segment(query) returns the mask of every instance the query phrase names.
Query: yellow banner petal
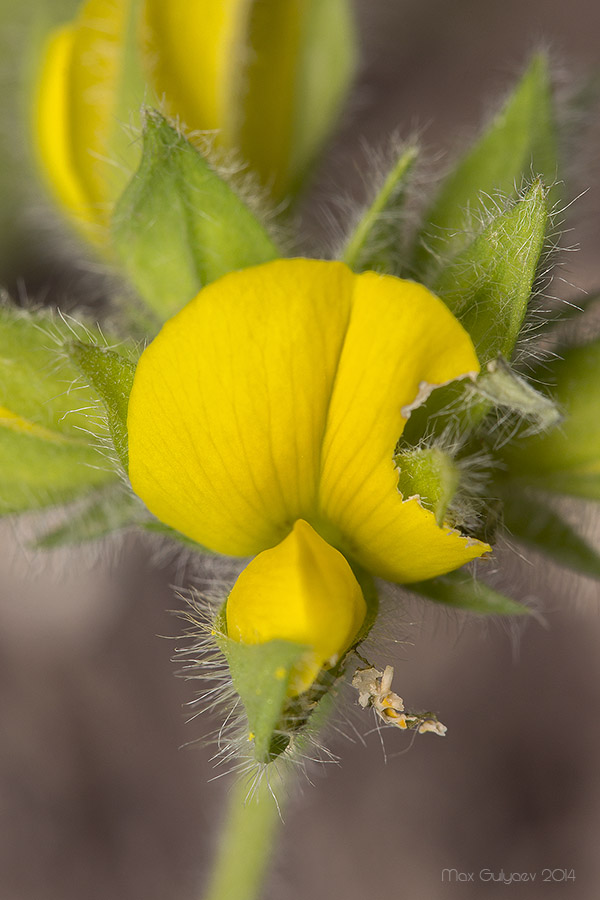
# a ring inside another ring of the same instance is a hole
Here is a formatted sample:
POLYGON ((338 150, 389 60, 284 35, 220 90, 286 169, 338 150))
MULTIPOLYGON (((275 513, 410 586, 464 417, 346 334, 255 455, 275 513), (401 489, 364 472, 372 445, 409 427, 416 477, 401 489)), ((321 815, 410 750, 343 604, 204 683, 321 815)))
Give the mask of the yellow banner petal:
POLYGON ((429 578, 456 568, 490 548, 449 529, 437 527, 434 515, 415 500, 404 501, 397 489, 398 478, 391 455, 415 400, 423 398, 433 387, 480 370, 470 337, 442 302, 420 284, 367 272, 356 278, 352 313, 339 365, 324 439, 320 501, 323 518, 340 530, 346 551, 371 572, 394 581, 407 582, 429 578))
POLYGON ((134 489, 158 518, 214 551, 236 555, 252 555, 283 540, 297 519, 315 517, 322 441, 334 379, 350 313, 354 276, 344 264, 305 260, 282 260, 225 276, 207 287, 165 326, 140 359, 129 404, 129 474, 134 489))

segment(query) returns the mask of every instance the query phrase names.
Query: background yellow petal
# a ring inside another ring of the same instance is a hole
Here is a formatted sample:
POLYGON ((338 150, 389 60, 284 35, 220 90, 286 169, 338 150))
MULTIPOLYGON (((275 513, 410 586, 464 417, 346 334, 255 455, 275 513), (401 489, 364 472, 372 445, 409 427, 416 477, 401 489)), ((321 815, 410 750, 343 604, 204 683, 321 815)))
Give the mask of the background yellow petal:
POLYGON ((452 570, 489 549, 486 545, 465 538, 448 528, 439 528, 432 513, 422 508, 417 501, 401 502, 392 455, 411 406, 427 385, 438 385, 480 369, 471 339, 442 302, 423 287, 413 282, 367 273, 356 279, 352 313, 333 391, 324 441, 320 499, 322 516, 340 530, 345 550, 373 573, 398 582, 422 580, 452 570))
POLYGON ((159 519, 213 550, 234 555, 250 555, 275 545, 287 535, 298 518, 311 519, 316 513, 321 447, 329 402, 349 318, 355 277, 342 263, 287 259, 231 274, 203 289, 200 294, 168 323, 140 358, 129 405, 129 475, 135 491, 159 519))
POLYGON ((139 154, 139 150, 128 130, 132 116, 136 115, 143 96, 142 89, 126 86, 128 80, 137 81, 130 73, 136 66, 128 58, 137 46, 138 29, 135 0, 89 0, 82 7, 76 21, 68 90, 68 112, 73 164, 83 184, 92 207, 95 221, 105 225, 108 221, 113 202, 125 185, 139 154))
POLYGON ((223 142, 234 143, 234 123, 239 110, 242 86, 239 80, 244 69, 245 40, 251 0, 202 0, 198 3, 187 0, 145 0, 144 29, 145 56, 150 80, 157 96, 165 97, 168 114, 180 117, 189 129, 209 130, 221 129, 223 142))
POLYGON ((262 552, 243 570, 228 597, 226 611, 228 637, 245 644, 258 644, 279 639, 307 646, 308 652, 292 674, 291 693, 297 694, 307 689, 324 666, 335 664, 357 636, 366 614, 366 604, 358 583, 346 559, 318 535, 306 521, 299 520, 289 535, 274 548, 262 552))
POLYGON ((60 201, 68 211, 85 222, 93 221, 93 217, 84 189, 74 169, 72 155, 69 110, 70 69, 75 35, 74 27, 66 26, 54 31, 50 36, 45 46, 43 63, 40 71, 35 106, 34 132, 36 149, 42 166, 49 176, 50 184, 60 201))

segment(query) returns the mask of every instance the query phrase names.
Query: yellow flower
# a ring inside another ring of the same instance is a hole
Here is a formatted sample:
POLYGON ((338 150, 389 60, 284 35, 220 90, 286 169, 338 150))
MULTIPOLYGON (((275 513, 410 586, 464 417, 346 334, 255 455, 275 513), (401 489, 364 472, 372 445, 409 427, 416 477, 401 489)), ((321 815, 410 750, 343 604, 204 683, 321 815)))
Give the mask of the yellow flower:
MULTIPOLYGON (((372 574, 397 582, 419 581, 453 570, 491 548, 444 525, 415 497, 403 497, 397 490, 398 475, 393 462, 394 448, 413 405, 429 388, 478 371, 479 365, 470 337, 441 301, 419 284, 373 273, 355 275, 342 263, 292 258, 229 274, 203 289, 197 297, 167 323, 139 360, 129 404, 129 475, 135 491, 159 519, 212 550, 236 556, 258 555, 253 583, 258 597, 261 577, 267 585, 269 564, 265 551, 278 547, 277 572, 291 533, 306 535, 308 526, 345 557, 372 574)), ((295 589, 289 587, 279 592, 281 609, 270 624, 257 625, 256 640, 296 634, 302 616, 295 589)), ((277 586, 266 589, 265 618, 273 616, 277 586)), ((319 645, 314 622, 305 627, 312 647, 319 645)), ((345 625, 337 649, 339 654, 348 646, 345 625)), ((239 632, 247 642, 249 633, 247 620, 239 632)), ((348 609, 356 608, 347 588, 348 609)), ((261 618, 256 604, 251 615, 261 618)))
POLYGON ((83 226, 89 237, 101 239, 113 205, 139 160, 139 146, 130 129, 141 104, 160 104, 191 131, 215 130, 222 146, 237 148, 276 199, 295 188, 327 135, 346 91, 353 67, 353 45, 349 0, 212 0, 86 0, 75 20, 49 35, 40 72, 35 105, 34 135, 39 161, 60 204, 83 226))

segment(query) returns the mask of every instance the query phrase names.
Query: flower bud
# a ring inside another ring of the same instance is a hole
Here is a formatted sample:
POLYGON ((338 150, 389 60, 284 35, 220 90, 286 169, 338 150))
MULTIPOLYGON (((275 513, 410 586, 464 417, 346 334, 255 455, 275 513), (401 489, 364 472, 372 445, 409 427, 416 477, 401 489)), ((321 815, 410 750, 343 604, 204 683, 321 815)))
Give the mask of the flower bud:
POLYGON ((334 124, 351 79, 354 65, 354 38, 349 0, 194 0, 86 0, 75 20, 50 34, 40 68, 34 107, 33 136, 39 162, 59 203, 90 239, 103 244, 113 205, 138 164, 140 152, 135 135, 141 103, 161 107, 190 133, 213 131, 219 146, 236 149, 276 201, 296 190, 334 124))

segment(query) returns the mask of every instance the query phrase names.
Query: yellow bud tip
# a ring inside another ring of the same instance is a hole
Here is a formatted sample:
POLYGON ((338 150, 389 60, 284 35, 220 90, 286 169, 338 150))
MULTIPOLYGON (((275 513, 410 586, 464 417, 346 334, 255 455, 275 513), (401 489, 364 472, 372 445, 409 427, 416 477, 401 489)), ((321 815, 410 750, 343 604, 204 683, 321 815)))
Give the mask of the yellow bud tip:
POLYGON ((338 661, 355 639, 366 616, 366 604, 359 585, 347 561, 342 554, 331 546, 305 521, 299 519, 290 534, 274 548, 261 552, 241 573, 228 598, 226 612, 228 637, 241 643, 258 644, 274 640, 283 640, 306 646, 307 652, 291 672, 289 692, 293 697, 310 687, 321 669, 338 661))

